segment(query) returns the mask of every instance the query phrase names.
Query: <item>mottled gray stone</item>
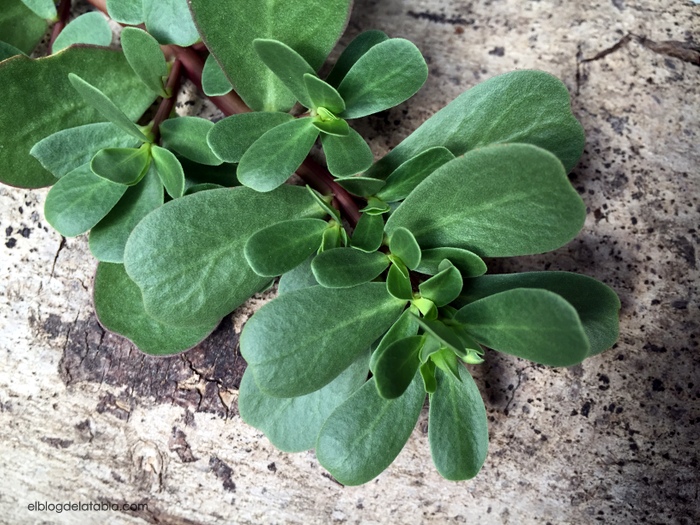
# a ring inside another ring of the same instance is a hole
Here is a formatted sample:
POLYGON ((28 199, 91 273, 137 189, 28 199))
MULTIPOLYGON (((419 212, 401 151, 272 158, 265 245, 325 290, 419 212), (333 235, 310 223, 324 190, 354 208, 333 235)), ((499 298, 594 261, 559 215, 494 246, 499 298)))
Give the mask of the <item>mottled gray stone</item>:
MULTIPOLYGON (((9 523, 408 523, 551 524, 634 523, 692 524, 700 522, 698 447, 700 378, 698 277, 700 72, 691 44, 698 45, 700 7, 681 0, 567 2, 563 0, 358 0, 343 43, 362 30, 373 28, 414 41, 428 59, 431 77, 416 97, 398 107, 357 123, 379 157, 463 90, 494 75, 514 69, 541 68, 563 79, 572 94, 573 109, 588 134, 585 155, 570 177, 589 208, 584 231, 566 247, 546 255, 490 262, 496 271, 565 270, 591 275, 611 285, 622 297, 621 336, 614 348, 573 368, 552 369, 493 354, 475 371, 490 419, 490 454, 479 477, 465 483, 442 481, 430 463, 425 412, 402 455, 382 476, 362 487, 341 487, 326 475, 311 453, 289 455, 275 450, 259 432, 242 424, 236 410, 238 367, 234 336, 262 298, 241 308, 211 344, 175 358, 147 358, 115 336, 103 332, 94 320, 89 299, 93 266, 84 237, 65 240, 48 228, 41 213, 45 192, 0 187, 0 353, 0 462, 0 515, 9 523), (115 512, 108 515, 29 513, 26 504, 35 501, 78 501, 148 502, 149 512, 115 512)), ((217 111, 194 103, 194 110, 215 117, 217 111)))

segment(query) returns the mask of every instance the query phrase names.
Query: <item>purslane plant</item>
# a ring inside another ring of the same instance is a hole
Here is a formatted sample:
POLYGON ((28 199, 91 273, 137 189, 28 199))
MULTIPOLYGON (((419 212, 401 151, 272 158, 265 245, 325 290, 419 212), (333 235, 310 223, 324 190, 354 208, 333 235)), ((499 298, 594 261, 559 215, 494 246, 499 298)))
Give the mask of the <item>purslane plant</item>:
POLYGON ((424 84, 428 67, 412 43, 372 30, 352 40, 324 79, 317 73, 347 24, 351 0, 265 0, 242 0, 213 3, 203 0, 151 0, 107 1, 106 10, 119 23, 146 26, 122 30, 122 53, 84 44, 105 45, 104 30, 79 18, 66 26, 66 1, 10 0, 11 7, 0 15, 0 27, 15 27, 0 48, 0 81, 10 89, 0 115, 2 182, 28 188, 53 185, 46 199, 46 220, 65 236, 90 232, 88 245, 99 262, 94 282, 94 304, 101 323, 154 356, 178 353, 205 339, 222 318, 279 277, 278 296, 253 315, 240 335, 240 350, 248 365, 240 386, 239 414, 281 449, 292 452, 314 449, 321 464, 343 484, 362 484, 374 478, 392 462, 406 443, 428 395, 430 448, 437 471, 449 480, 475 477, 487 457, 488 439, 485 406, 466 365, 488 364, 487 348, 551 366, 571 366, 610 347, 617 340, 619 299, 609 287, 589 277, 561 271, 489 275, 484 259, 544 253, 566 245, 584 226, 585 205, 566 177, 583 152, 583 131, 571 112, 566 86, 550 75, 536 71, 519 71, 495 77, 461 94, 376 163, 365 140, 346 122, 388 109, 408 99, 424 84), (184 72, 229 116, 215 124, 197 117, 172 117, 173 99, 184 72), (26 58, 47 18, 55 18, 52 56, 34 60, 26 58), (305 159, 319 137, 328 170, 305 159), (297 170, 314 188, 283 184, 297 170), (205 61, 189 46, 201 38, 209 54, 205 61), (156 114, 141 116, 157 98, 156 114), (16 122, 27 122, 24 132, 15 134, 16 122))

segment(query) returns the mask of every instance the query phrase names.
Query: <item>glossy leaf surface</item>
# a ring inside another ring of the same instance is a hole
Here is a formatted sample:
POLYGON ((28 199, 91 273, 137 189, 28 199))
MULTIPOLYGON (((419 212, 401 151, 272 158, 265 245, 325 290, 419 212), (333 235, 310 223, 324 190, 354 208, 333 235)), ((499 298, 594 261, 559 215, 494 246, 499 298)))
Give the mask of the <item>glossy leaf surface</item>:
POLYGON ((169 355, 181 352, 196 345, 208 336, 214 329, 218 323, 214 322, 197 327, 183 327, 166 325, 149 317, 145 311, 139 287, 129 278, 122 264, 99 263, 95 277, 94 286, 94 298, 95 310, 101 325, 107 329, 129 339, 142 351, 151 355, 169 355))
POLYGON ((514 256, 541 253, 558 248, 570 241, 582 227, 586 215, 585 205, 570 183, 559 160, 549 152, 527 144, 511 144, 486 147, 473 151, 444 165, 422 182, 392 214, 386 223, 386 232, 390 235, 400 226, 410 230, 423 248, 452 247, 467 249, 481 256, 495 257, 514 256))
POLYGON ((412 134, 372 167, 368 175, 384 179, 404 162, 431 147, 444 146, 457 156, 477 148, 496 143, 528 143, 550 151, 560 159, 567 172, 571 170, 582 154, 584 143, 583 129, 571 113, 570 96, 564 84, 555 77, 545 72, 524 70, 499 75, 475 86, 462 94, 426 121, 412 134))
POLYGON ((71 237, 84 233, 97 224, 117 203, 126 190, 125 186, 114 183, 99 177, 92 172, 88 163, 72 171, 59 180, 51 189, 47 196, 44 209, 46 219, 52 227, 64 236, 71 237))
POLYGON ((0 181, 12 185, 30 188, 46 186, 55 182, 55 178, 41 166, 39 162, 29 155, 30 149, 40 140, 60 130, 104 120, 100 113, 83 101, 73 88, 67 77, 69 72, 80 74, 89 82, 93 82, 125 112, 129 118, 138 118, 154 99, 153 95, 133 73, 122 53, 100 48, 74 47, 52 56, 34 60, 19 55, 0 64, 0 83, 3 87, 3 96, 0 100, 0 142, 4 146, 0 151, 0 181), (22 134, 16 133, 16 122, 31 122, 33 126, 24 128, 22 134))
POLYGON ((303 162, 317 138, 319 131, 314 127, 310 118, 302 118, 293 120, 275 127, 261 136, 243 155, 238 166, 238 179, 242 184, 260 192, 267 192, 276 188, 285 182, 303 162))
POLYGON ((455 320, 464 323, 466 331, 479 342, 493 349, 549 366, 570 366, 581 362, 588 354, 590 346, 575 308, 560 296, 547 290, 537 289, 516 288, 489 296, 469 304, 458 311, 455 320))
POLYGON ((478 473, 485 461, 488 450, 488 439, 487 416, 483 401, 474 380, 464 366, 459 366, 460 381, 438 369, 435 374, 437 383, 435 391, 430 397, 429 422, 428 433, 432 458, 439 473, 448 480, 464 480, 473 478, 478 473))
POLYGON ((367 375, 367 354, 362 354, 344 371, 336 378, 320 390, 302 396, 291 398, 278 398, 269 396, 260 391, 253 378, 252 369, 247 369, 242 378, 239 393, 239 409, 242 419, 247 423, 263 431, 267 437, 278 449, 289 452, 299 452, 313 448, 322 425, 333 410, 344 401, 365 382, 367 375))
POLYGON ((404 304, 388 295, 382 283, 369 283, 346 289, 329 289, 319 286, 301 289, 283 294, 261 308, 246 324, 240 337, 241 353, 252 369, 257 384, 263 392, 276 397, 288 397, 308 394, 326 385, 344 370, 364 351, 399 317, 404 304))
POLYGON ((246 243, 244 253, 249 265, 260 276, 275 277, 293 269, 304 261, 317 250, 321 242, 323 232, 327 229, 328 225, 325 221, 318 219, 297 219, 282 222, 269 226, 253 234, 246 243))
POLYGON ((389 266, 389 259, 385 254, 378 252, 367 253, 353 248, 338 248, 325 251, 315 257, 312 263, 312 270, 317 281, 323 286, 330 288, 346 288, 369 282, 381 274, 389 266))
POLYGON ((127 243, 124 258, 127 272, 142 290, 146 310, 150 315, 166 323, 198 326, 222 318, 268 282, 268 278, 257 276, 248 265, 243 254, 245 244, 251 235, 262 228, 281 221, 320 215, 318 207, 305 189, 296 187, 283 187, 270 194, 261 194, 246 188, 237 187, 196 193, 170 202, 150 214, 137 225, 127 243))
POLYGON ((516 288, 539 288, 558 294, 575 308, 591 346, 589 355, 595 355, 609 348, 617 341, 619 334, 619 320, 620 300, 611 288, 599 281, 588 276, 565 272, 531 272, 515 274, 490 275, 466 281, 462 296, 456 302, 463 305, 504 291, 516 288))
POLYGON ((383 398, 378 394, 373 378, 367 382, 331 414, 321 429, 316 446, 316 454, 319 461, 339 482, 345 485, 359 485, 367 482, 376 477, 390 465, 404 446, 415 426, 425 399, 425 393, 420 379, 417 374, 415 379, 400 398, 389 400, 383 398))
POLYGON ((295 98, 287 88, 262 61, 253 48, 253 41, 258 38, 279 40, 295 50, 316 70, 321 66, 345 27, 350 10, 351 0, 327 0, 320 2, 313 0, 239 0, 235 2, 214 3, 209 0, 191 0, 190 5, 203 40, 217 59, 237 92, 253 111, 287 111, 295 104, 295 98))

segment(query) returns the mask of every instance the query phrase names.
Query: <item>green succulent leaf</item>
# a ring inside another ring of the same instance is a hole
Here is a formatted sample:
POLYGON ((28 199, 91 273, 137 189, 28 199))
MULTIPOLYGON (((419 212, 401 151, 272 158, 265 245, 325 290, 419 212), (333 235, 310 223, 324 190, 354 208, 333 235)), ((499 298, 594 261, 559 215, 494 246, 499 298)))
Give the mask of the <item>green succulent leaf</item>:
POLYGON ((442 346, 447 348, 459 356, 466 356, 466 351, 462 342, 456 332, 449 326, 445 325, 442 321, 416 317, 418 323, 425 333, 428 334, 438 340, 442 346))
POLYGON ((394 341, 377 358, 373 372, 376 386, 380 396, 386 399, 396 399, 402 395, 414 379, 418 371, 420 364, 419 353, 425 342, 426 337, 416 335, 394 341))
POLYGON ((279 295, 296 290, 318 285, 311 268, 311 262, 314 257, 309 257, 306 261, 285 273, 280 277, 277 290, 279 295))
POLYGON ((271 39, 254 39, 253 47, 260 58, 289 90, 302 105, 308 108, 314 107, 306 87, 305 75, 315 76, 315 71, 302 56, 289 46, 277 40, 271 39))
POLYGON ((220 96, 225 95, 230 92, 233 88, 230 82, 217 62, 213 55, 208 55, 205 61, 202 73, 202 88, 205 94, 210 97, 215 96, 220 96))
POLYGON ((98 266, 94 282, 94 305, 100 324, 108 330, 128 338, 142 351, 151 355, 169 355, 181 352, 194 346, 203 340, 215 329, 218 322, 213 322, 197 327, 183 327, 166 325, 149 317, 145 311, 139 287, 128 277, 123 265, 100 262, 98 266))
POLYGON ((387 275, 386 283, 387 289, 390 294, 398 299, 407 300, 413 300, 413 294, 412 285, 408 273, 405 268, 402 268, 401 263, 394 262, 391 266, 387 275))
POLYGON ((313 259, 312 270, 318 283, 327 288, 346 288, 369 282, 381 274, 389 266, 389 258, 381 252, 365 252, 352 248, 339 248, 325 251, 313 259))
POLYGON ((462 276, 457 268, 450 262, 446 260, 447 266, 432 277, 419 285, 419 289, 421 296, 431 300, 437 307, 441 307, 450 303, 458 297, 462 291, 463 281, 462 276))
POLYGON ((352 247, 365 252, 373 252, 378 250, 382 244, 384 232, 384 221, 382 215, 374 215, 363 213, 360 218, 354 230, 350 243, 352 247))
POLYGON ((89 239, 89 248, 94 257, 100 261, 120 264, 124 262, 124 252, 128 237, 139 222, 149 213, 163 204, 164 200, 163 187, 152 163, 149 170, 139 184, 129 187, 126 192, 113 209, 95 226, 91 229, 89 239))
POLYGON ((40 162, 42 166, 53 174, 56 178, 60 178, 76 168, 90 162, 96 153, 104 148, 113 147, 121 148, 133 146, 136 141, 132 136, 110 122, 100 122, 61 130, 43 139, 35 144, 29 153, 40 162))
POLYGON ((292 2, 280 0, 239 0, 235 2, 214 3, 209 0, 191 0, 190 5, 201 35, 208 48, 217 59, 236 91, 250 108, 256 111, 287 111, 295 104, 295 98, 286 86, 264 63, 255 51, 253 43, 256 39, 272 39, 282 42, 299 53, 310 66, 312 72, 320 68, 344 29, 350 12, 351 0, 296 0, 292 2))
POLYGON ((151 150, 154 166, 163 185, 167 193, 174 199, 182 197, 185 191, 185 175, 182 166, 175 155, 167 149, 157 146, 153 146, 151 150))
POLYGON ((327 83, 333 86, 338 86, 352 66, 372 47, 389 39, 387 35, 381 31, 375 30, 371 30, 362 33, 355 37, 351 43, 347 46, 340 56, 326 79, 327 83))
POLYGON ((414 315, 411 314, 415 312, 410 308, 403 311, 399 318, 384 335, 371 356, 369 365, 372 372, 374 374, 377 362, 385 350, 396 341, 416 335, 418 331, 419 327, 414 315))
POLYGON ((2 40, 18 49, 24 54, 30 54, 46 33, 47 25, 47 20, 38 16, 32 11, 20 0, 5 0, 0 15, 0 35, 2 35, 2 40))
POLYGON ((99 177, 92 172, 88 163, 73 170, 62 178, 52 187, 47 196, 44 209, 46 219, 52 227, 64 236, 71 237, 84 233, 94 226, 115 206, 126 190, 126 186, 114 183, 99 177))
POLYGON ((153 95, 133 73, 122 53, 96 47, 73 47, 53 56, 34 60, 21 56, 0 63, 0 84, 3 88, 3 95, 0 102, 0 162, 3 168, 0 174, 0 181, 6 184, 28 188, 47 186, 55 182, 53 175, 44 169, 39 162, 29 155, 30 149, 40 140, 60 130, 102 120, 101 114, 77 97, 67 77, 70 71, 84 76, 88 81, 98 83, 106 94, 122 107, 129 118, 138 118, 154 99, 153 95), (17 133, 17 122, 32 123, 29 127, 24 127, 22 133, 17 133), (109 75, 105 77, 104 71, 110 71, 109 75))
POLYGON ((463 277, 477 277, 486 273, 487 267, 483 260, 474 253, 464 249, 447 247, 449 248, 435 248, 422 251, 421 259, 420 263, 415 270, 420 273, 431 275, 436 275, 439 271, 438 266, 446 259, 456 266, 463 277))
POLYGON ((302 163, 314 144, 319 132, 314 126, 311 118, 302 118, 290 121, 275 127, 262 135, 243 155, 238 166, 238 179, 242 184, 260 192, 269 192, 284 183, 302 163))
POLYGON ((193 185, 204 184, 215 184, 222 187, 231 187, 240 185, 236 176, 236 165, 231 163, 226 163, 216 166, 203 165, 196 163, 184 157, 179 157, 178 159, 183 168, 186 178, 186 189, 193 185))
POLYGON ((455 481, 471 479, 478 473, 485 461, 488 449, 488 439, 487 416, 483 401, 474 380, 464 367, 459 367, 460 381, 456 380, 450 375, 436 369, 437 386, 434 393, 430 395, 429 423, 428 432, 432 457, 437 470, 444 478, 455 481))
POLYGON ((348 177, 364 171, 372 164, 373 156, 371 150, 362 137, 354 129, 350 128, 347 136, 343 137, 325 134, 321 136, 322 145, 329 171, 336 177, 348 177))
POLYGON ((595 355, 609 348, 617 341, 619 334, 619 320, 620 300, 611 288, 591 277, 567 272, 531 272, 526 273, 499 275, 490 275, 466 281, 462 296, 455 302, 462 305, 502 292, 516 288, 535 288, 547 290, 557 294, 567 301, 576 310, 591 347, 588 356, 595 355))
POLYGON ((199 35, 189 10, 187 0, 143 0, 143 15, 147 31, 161 44, 174 44, 185 47, 191 46, 199 40, 199 35))
POLYGON ((220 165, 224 162, 212 151, 207 139, 208 135, 214 128, 214 123, 206 119, 192 116, 168 119, 162 122, 160 129, 163 146, 196 163, 205 165, 216 166, 220 165))
POLYGON ((398 256, 405 265, 411 270, 415 270, 420 263, 421 255, 421 250, 413 234, 407 229, 403 227, 396 227, 390 237, 389 246, 392 255, 398 256))
POLYGON ((419 369, 420 373, 426 393, 431 394, 435 392, 437 388, 436 373, 436 368, 435 364, 432 360, 428 360, 428 361, 421 364, 419 369))
POLYGON ((350 132, 349 126, 345 120, 335 117, 323 108, 319 108, 322 110, 319 115, 313 118, 313 123, 316 128, 325 134, 338 137, 347 137, 350 132), (326 115, 322 117, 321 112, 326 115))
POLYGON ((250 368, 246 370, 241 381, 238 406, 241 417, 245 422, 263 431, 276 448, 288 452, 299 452, 313 448, 322 425, 332 411, 344 401, 365 382, 367 375, 367 353, 361 353, 355 361, 337 377, 321 389, 306 395, 292 398, 279 398, 266 395, 257 386, 250 368))
POLYGON ((388 204, 374 196, 372 196, 367 199, 367 206, 359 211, 372 215, 382 215, 391 211, 391 207, 388 204))
POLYGON ((590 345, 576 310, 562 297, 550 291, 539 289, 516 288, 491 295, 469 304, 459 310, 455 319, 464 324, 465 330, 480 343, 493 349, 545 365, 554 366, 569 366, 580 363, 589 353, 590 345))
POLYGON ((468 90, 430 118, 405 140, 373 166, 367 176, 385 178, 406 161, 429 148, 439 146, 447 147, 456 157, 475 149, 498 143, 528 143, 550 151, 561 160, 567 173, 572 169, 582 154, 585 140, 582 127, 571 113, 570 97, 565 85, 557 78, 545 72, 524 70, 508 73, 494 77, 468 90))
POLYGON ((244 247, 249 237, 262 228, 285 220, 319 216, 318 206, 304 188, 284 186, 269 194, 261 194, 247 188, 237 187, 201 192, 171 201, 147 216, 136 226, 126 245, 124 260, 127 272, 142 290, 146 311, 155 318, 168 324, 198 326, 220 319, 233 310, 268 282, 269 278, 257 276, 249 267, 244 256, 244 247))
POLYGON ((345 102, 335 88, 322 80, 312 73, 307 73, 303 75, 303 80, 306 92, 312 105, 311 108, 314 109, 321 107, 325 108, 335 114, 338 114, 345 110, 345 102))
POLYGON ((306 188, 309 193, 312 197, 323 210, 332 218, 338 223, 342 222, 339 212, 331 205, 331 201, 332 197, 328 196, 324 197, 318 192, 314 189, 307 185, 306 188))
POLYGON ((24 5, 40 18, 53 21, 57 19, 57 12, 54 0, 21 0, 24 5))
POLYGON ((105 17, 101 13, 95 12, 90 12, 79 16, 66 25, 54 42, 52 48, 52 52, 56 53, 74 44, 86 44, 105 47, 110 45, 112 40, 112 31, 105 17))
POLYGON ((144 177, 150 166, 151 160, 151 144, 145 144, 138 148, 106 148, 97 152, 91 161, 90 166, 93 172, 97 175, 112 182, 129 186, 137 184, 144 177))
POLYGON ((367 482, 376 477, 390 465, 402 449, 416 425, 425 399, 425 392, 417 374, 414 380, 400 398, 390 400, 382 398, 377 391, 374 379, 368 381, 330 415, 322 427, 316 445, 316 454, 319 461, 339 482, 345 485, 359 485, 367 482))
POLYGON ((345 101, 346 110, 338 116, 349 119, 363 117, 395 106, 406 100, 415 94, 427 79, 428 68, 418 48, 408 40, 400 39, 389 39, 371 47, 355 62, 338 86, 338 92, 345 101))
POLYGON ((144 22, 143 12, 144 14, 143 0, 106 0, 107 11, 110 17, 119 23, 131 25, 138 25, 144 22))
POLYGON ((291 270, 303 262, 318 249, 323 233, 328 227, 327 221, 309 218, 290 220, 277 223, 262 229, 251 236, 245 245, 244 254, 249 265, 259 276, 275 277, 291 270))
POLYGON ((329 289, 319 286, 301 289, 283 294, 261 308, 246 324, 240 338, 241 353, 251 368, 258 387, 269 395, 277 397, 290 397, 308 394, 328 384, 352 363, 362 351, 367 349, 400 315, 405 303, 388 296, 382 283, 368 283, 345 289, 329 289))
POLYGON ((102 116, 139 140, 145 142, 149 140, 124 112, 117 107, 103 92, 74 73, 69 73, 68 76, 70 82, 83 99, 100 113, 102 116))
POLYGON ((14 46, 6 42, 0 41, 0 61, 2 61, 17 55, 26 55, 21 50, 14 46))
POLYGON ((452 247, 467 249, 481 256, 496 257, 527 255, 546 252, 560 247, 570 241, 583 226, 586 212, 584 203, 569 182, 560 161, 551 153, 527 144, 490 145, 473 151, 444 165, 422 182, 392 214, 386 223, 386 231, 390 236, 399 227, 409 228, 423 248, 452 247))
MULTIPOLYGON (((459 364, 456 354, 451 350, 447 348, 440 348, 439 350, 430 354, 430 360, 437 366, 435 367, 460 382, 462 381, 460 371, 464 367, 459 364)), ((435 346, 432 347, 434 350, 435 346)))
POLYGON ((215 124, 208 134, 207 140, 213 152, 220 158, 227 162, 239 162, 245 153, 262 135, 276 127, 293 120, 292 116, 286 113, 276 112, 255 112, 235 115, 223 119, 215 124))
POLYGON ((336 182, 351 194, 366 197, 375 194, 379 188, 380 188, 386 183, 382 180, 358 176, 351 176, 353 177, 337 178, 336 182))
POLYGON ((121 33, 121 45, 127 60, 134 71, 144 83, 156 94, 163 97, 171 96, 165 90, 164 79, 168 74, 168 67, 158 41, 145 31, 134 27, 125 27, 121 33))
POLYGON ((387 202, 394 202, 403 200, 425 179, 441 166, 454 159, 455 157, 448 149, 438 146, 426 150, 411 158, 404 162, 389 175, 386 179, 386 185, 377 194, 378 197, 387 202))

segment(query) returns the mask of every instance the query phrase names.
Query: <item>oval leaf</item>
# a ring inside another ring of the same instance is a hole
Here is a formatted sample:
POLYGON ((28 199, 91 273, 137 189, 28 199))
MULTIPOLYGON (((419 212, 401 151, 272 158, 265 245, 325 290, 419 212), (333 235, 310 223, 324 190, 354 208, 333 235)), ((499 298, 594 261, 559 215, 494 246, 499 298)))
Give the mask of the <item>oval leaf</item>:
POLYGON ((516 288, 536 288, 548 290, 561 296, 575 308, 591 346, 589 355, 596 355, 609 348, 617 341, 619 334, 619 320, 620 300, 611 288, 599 281, 588 276, 565 272, 530 272, 526 273, 499 275, 489 275, 468 281, 457 304, 464 305, 498 293, 516 288))
POLYGON ((168 74, 168 67, 163 53, 157 40, 143 30, 132 27, 125 27, 121 33, 121 45, 128 62, 134 71, 144 83, 156 94, 164 97, 168 96, 164 87, 164 79, 168 74))
POLYGON ((183 169, 180 163, 174 154, 168 150, 157 146, 152 146, 151 151, 153 158, 154 166, 163 185, 168 194, 174 199, 182 197, 185 190, 185 177, 183 169))
POLYGON ((239 162, 244 154, 263 134, 280 125, 293 120, 292 116, 286 113, 274 112, 255 112, 233 115, 223 119, 215 124, 208 134, 207 141, 214 153, 220 158, 227 162, 239 162))
POLYGON ((241 381, 238 406, 241 417, 246 423, 262 430, 276 448, 288 452, 299 452, 313 448, 322 425, 333 410, 344 401, 365 382, 367 375, 367 355, 360 354, 357 360, 329 384, 319 390, 303 396, 288 398, 271 397, 260 391, 253 378, 252 369, 247 369, 241 381))
POLYGON ((205 94, 210 97, 215 96, 221 96, 227 94, 233 89, 231 84, 218 64, 214 56, 210 54, 207 56, 202 73, 202 88, 205 94))
POLYGON ((107 11, 110 17, 121 24, 136 25, 143 23, 144 19, 143 14, 143 0, 106 0, 107 11))
POLYGON ((66 25, 54 42, 52 48, 52 52, 56 53, 74 44, 86 44, 105 47, 110 45, 112 40, 112 31, 104 15, 98 12, 90 12, 79 16, 66 25))
POLYGON ((406 100, 415 94, 427 79, 428 68, 418 48, 406 39, 390 39, 373 46, 357 60, 345 76, 337 89, 346 104, 346 110, 338 116, 349 119, 363 117, 395 106, 406 100))
POLYGON ((106 148, 97 152, 91 161, 90 166, 93 172, 97 175, 112 182, 127 185, 136 185, 145 175, 151 163, 151 150, 150 143, 139 148, 106 148))
POLYGON ((248 239, 244 252, 249 265, 259 276, 275 277, 293 269, 302 263, 313 253, 318 249, 323 233, 328 227, 327 222, 319 219, 296 219, 282 222, 272 225, 257 232, 248 239))
POLYGON ((72 171, 59 180, 51 189, 47 195, 44 210, 46 219, 52 227, 64 236, 71 237, 84 233, 94 226, 115 206, 126 190, 126 186, 114 183, 97 176, 91 170, 88 163, 72 171))
POLYGON ((345 108, 345 103, 335 88, 320 79, 314 74, 303 74, 303 79, 305 87, 312 105, 312 110, 321 107, 326 109, 335 114, 341 113, 345 108))
POLYGON ((389 266, 389 259, 385 254, 378 252, 367 253, 353 248, 338 248, 325 251, 316 256, 312 262, 312 270, 318 283, 325 287, 332 288, 346 288, 369 282, 381 274, 389 266))
POLYGON ((103 262, 123 263, 125 246, 130 233, 143 217, 163 204, 164 200, 163 187, 152 163, 148 172, 139 184, 129 187, 124 195, 113 209, 96 226, 91 229, 89 239, 89 248, 94 257, 103 262))
POLYGON ((160 44, 174 44, 185 47, 191 46, 199 40, 199 35, 195 26, 186 0, 143 0, 143 16, 147 30, 160 44))
POLYGON ((373 160, 373 156, 370 148, 361 136, 354 129, 350 128, 347 136, 343 137, 326 134, 321 135, 322 145, 329 171, 336 177, 348 177, 364 171, 371 166, 373 160))
POLYGON ((432 277, 419 285, 419 289, 421 296, 431 300, 437 307, 441 307, 450 303, 458 297, 462 291, 463 281, 462 276, 457 268, 448 261, 448 266, 432 277))
POLYGON ((417 374, 420 363, 419 355, 425 341, 426 337, 417 335, 396 340, 388 346, 384 350, 376 360, 373 371, 376 386, 380 396, 386 399, 394 399, 400 397, 412 382, 417 374))
POLYGON ((392 254, 397 256, 409 269, 414 270, 420 264, 421 254, 420 247, 413 234, 408 229, 401 227, 396 227, 390 238, 389 247, 392 254))
POLYGON ((386 41, 389 37, 381 31, 375 30, 371 30, 358 34, 352 41, 343 51, 325 81, 332 86, 338 86, 352 66, 372 47, 382 42, 386 41))
POLYGON ((308 74, 315 76, 314 70, 299 53, 284 43, 274 39, 255 39, 253 43, 253 47, 260 58, 265 64, 289 90, 303 106, 309 108, 314 107, 307 91, 304 76, 308 74))
POLYGON ((485 461, 488 450, 488 434, 486 410, 477 386, 466 368, 460 365, 459 370, 461 381, 457 381, 454 377, 439 370, 435 370, 436 387, 434 393, 430 395, 430 401, 428 433, 432 458, 439 473, 446 479, 454 481, 472 479, 478 473, 485 461))
POLYGON ((527 144, 511 144, 485 147, 471 152, 444 165, 422 182, 392 214, 386 225, 386 231, 390 236, 399 227, 409 228, 423 248, 456 247, 470 250, 481 256, 498 257, 534 254, 556 249, 570 241, 580 230, 585 219, 585 205, 568 180, 561 164, 555 156, 544 150, 527 144))
POLYGON ((403 270, 399 264, 394 263, 391 266, 387 275, 386 283, 388 292, 393 296, 399 299, 408 300, 413 300, 413 293, 412 284, 409 277, 407 269, 403 268, 403 270))
POLYGON ((298 51, 314 71, 320 68, 345 27, 350 10, 351 0, 296 0, 292 2, 276 0, 239 0, 235 2, 215 3, 208 0, 191 0, 190 5, 201 35, 208 48, 216 58, 237 92, 249 107, 255 111, 287 111, 295 104, 295 98, 286 87, 263 62, 253 48, 253 40, 258 39, 275 39, 298 51))
POLYGON ((370 361, 370 369, 374 374, 376 363, 386 349, 397 340, 413 336, 417 334, 419 327, 414 315, 412 315, 412 308, 404 310, 399 318, 384 335, 371 356, 370 361))
POLYGON ((365 252, 373 252, 378 250, 381 246, 384 234, 384 221, 382 215, 374 215, 363 213, 360 217, 352 236, 350 243, 353 247, 365 252))
POLYGON ((268 192, 283 184, 295 171, 302 163, 311 149, 317 137, 319 132, 314 126, 311 118, 300 118, 280 125, 264 133, 243 155, 238 166, 238 179, 242 184, 260 192, 268 192))
POLYGON ((484 274, 487 270, 486 265, 482 259, 474 253, 464 249, 447 247, 449 248, 436 248, 422 251, 420 264, 414 269, 418 272, 430 275, 434 275, 439 272, 438 268, 441 262, 446 259, 456 266, 463 277, 476 277, 484 274))
POLYGON ((319 461, 339 482, 345 485, 359 485, 367 482, 376 477, 390 465, 404 446, 415 426, 425 399, 425 393, 418 375, 400 398, 390 400, 382 398, 378 393, 373 378, 367 382, 331 414, 322 427, 316 445, 316 454, 319 461))
POLYGON ((581 362, 588 354, 590 345, 575 309, 559 295, 545 290, 518 288, 494 294, 469 304, 458 311, 455 319, 463 323, 466 331, 479 342, 493 349, 549 366, 570 366, 581 362))
POLYGON ((466 91, 426 121, 412 134, 372 167, 367 176, 385 178, 403 163, 429 148, 439 146, 447 147, 456 157, 474 149, 497 143, 528 143, 550 151, 560 159, 568 173, 582 155, 585 140, 582 125, 572 116, 569 91, 559 79, 543 71, 516 71, 494 77, 466 91))
POLYGON ((276 397, 290 397, 304 395, 319 389, 330 382, 351 364, 362 351, 367 349, 399 316, 405 303, 389 296, 382 283, 368 283, 347 289, 333 290, 317 286, 285 293, 262 307, 246 324, 240 338, 241 353, 252 369, 257 384, 263 392, 276 397))
POLYGON ((261 194, 246 188, 239 187, 205 191, 171 201, 147 216, 136 226, 127 243, 124 258, 127 272, 142 290, 146 312, 165 323, 200 326, 228 314, 268 282, 269 278, 257 276, 249 267, 244 256, 244 246, 250 236, 257 231, 272 224, 286 220, 320 215, 318 206, 305 189, 291 186, 281 188, 270 194, 261 194))
POLYGON ((279 295, 299 289, 306 288, 318 285, 311 269, 311 262, 314 257, 309 257, 306 261, 287 272, 283 274, 280 278, 277 291, 279 295))
POLYGON ((355 177, 339 178, 335 181, 344 188, 351 194, 365 197, 376 194, 379 189, 384 186, 385 182, 379 179, 374 179, 366 177, 356 176, 355 177))
POLYGON ((216 166, 220 165, 224 162, 213 152, 207 141, 208 134, 214 127, 214 123, 204 118, 188 116, 168 119, 161 124, 160 129, 163 146, 194 162, 205 165, 216 166))
POLYGON ((44 19, 53 21, 57 19, 57 12, 54 0, 21 0, 23 4, 29 8, 36 15, 44 19))
POLYGON ((139 288, 128 276, 121 264, 99 263, 94 282, 94 300, 95 310, 100 324, 108 330, 128 338, 142 351, 151 355, 169 355, 181 352, 194 346, 207 337, 216 327, 218 320, 198 327, 183 327, 166 325, 149 317, 145 311, 139 288))
POLYGON ((405 199, 416 186, 431 174, 438 168, 456 157, 447 149, 443 147, 434 147, 428 149, 403 163, 390 174, 386 180, 386 186, 377 193, 377 196, 386 202, 395 202, 405 199))

